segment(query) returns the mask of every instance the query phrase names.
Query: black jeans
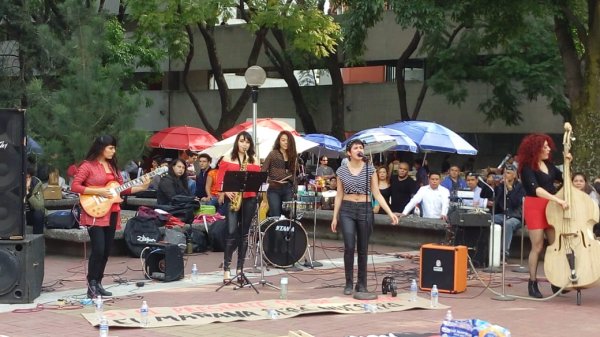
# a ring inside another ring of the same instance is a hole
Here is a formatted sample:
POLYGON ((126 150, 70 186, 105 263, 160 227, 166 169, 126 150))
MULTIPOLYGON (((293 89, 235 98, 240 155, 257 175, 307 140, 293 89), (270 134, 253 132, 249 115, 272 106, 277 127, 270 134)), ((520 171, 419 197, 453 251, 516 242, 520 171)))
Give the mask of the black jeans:
POLYGON ((110 214, 110 219, 109 226, 88 226, 88 232, 90 239, 91 251, 88 263, 88 273, 87 278, 88 282, 94 280, 101 283, 110 252, 111 247, 113 243, 116 229, 117 221, 119 221, 118 212, 114 212, 110 214))
POLYGON ((351 285, 353 280, 354 256, 355 248, 357 245, 358 255, 358 272, 357 285, 367 288, 367 270, 368 242, 373 229, 374 216, 370 202, 354 202, 343 200, 341 206, 339 217, 341 224, 344 241, 344 260, 346 283, 351 285))
POLYGON ((282 213, 282 203, 285 201, 291 201, 293 197, 293 189, 291 184, 286 184, 281 187, 277 188, 269 188, 267 192, 267 196, 269 207, 269 213, 268 211, 270 217, 279 217, 282 213))
POLYGON ((227 205, 228 209, 227 218, 228 231, 225 243, 224 256, 224 270, 228 270, 231 262, 233 253, 237 247, 238 251, 237 269, 242 269, 248 246, 248 235, 250 226, 256 210, 257 203, 256 198, 252 197, 253 198, 244 198, 239 211, 235 212, 229 210, 229 202, 227 205), (240 225, 241 227, 241 234, 240 231, 240 225))

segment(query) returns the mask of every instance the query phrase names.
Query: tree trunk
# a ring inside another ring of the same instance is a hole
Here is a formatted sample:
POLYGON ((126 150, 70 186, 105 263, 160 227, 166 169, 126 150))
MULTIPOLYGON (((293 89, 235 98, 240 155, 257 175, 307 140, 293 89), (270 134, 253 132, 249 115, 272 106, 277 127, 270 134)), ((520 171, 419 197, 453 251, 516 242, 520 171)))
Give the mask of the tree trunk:
POLYGON ((326 65, 332 79, 332 83, 330 95, 331 119, 332 121, 331 134, 335 137, 341 140, 345 139, 345 108, 344 85, 339 62, 338 61, 338 52, 332 53, 326 58, 326 65))
MULTIPOLYGON (((576 170, 584 172, 592 180, 600 175, 599 165, 600 163, 600 139, 600 122, 599 124, 600 113, 600 1, 594 0, 589 0, 589 29, 587 37, 587 41, 583 41, 586 49, 583 60, 585 67, 583 88, 580 99, 576 102, 571 101, 575 137, 578 141, 573 142, 573 150, 574 162, 576 170)), ((569 92, 574 91, 570 88, 569 92)))
POLYGON ((276 61, 278 70, 287 84, 294 102, 297 114, 303 126, 304 132, 308 134, 317 132, 315 124, 307 106, 298 81, 294 74, 294 70, 293 63, 285 55, 285 41, 283 34, 280 30, 272 29, 273 34, 278 42, 282 52, 280 52, 265 38, 265 45, 272 56, 276 61))
POLYGON ((408 113, 407 98, 406 93, 405 80, 404 76, 403 71, 410 57, 415 51, 419 45, 421 38, 420 31, 416 30, 411 41, 400 57, 398 59, 396 65, 396 83, 398 96, 399 100, 401 121, 411 120, 411 118, 408 113))

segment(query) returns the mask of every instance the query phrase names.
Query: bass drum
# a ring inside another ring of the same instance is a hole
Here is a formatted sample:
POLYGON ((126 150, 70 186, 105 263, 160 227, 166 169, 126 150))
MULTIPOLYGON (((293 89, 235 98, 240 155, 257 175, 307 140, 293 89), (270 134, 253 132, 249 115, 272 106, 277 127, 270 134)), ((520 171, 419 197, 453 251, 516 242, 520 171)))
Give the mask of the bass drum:
POLYGON ((260 227, 262 234, 262 245, 264 260, 276 267, 284 268, 292 266, 304 257, 308 244, 308 239, 306 231, 298 221, 287 219, 280 219, 277 217, 270 217, 261 222, 260 227))

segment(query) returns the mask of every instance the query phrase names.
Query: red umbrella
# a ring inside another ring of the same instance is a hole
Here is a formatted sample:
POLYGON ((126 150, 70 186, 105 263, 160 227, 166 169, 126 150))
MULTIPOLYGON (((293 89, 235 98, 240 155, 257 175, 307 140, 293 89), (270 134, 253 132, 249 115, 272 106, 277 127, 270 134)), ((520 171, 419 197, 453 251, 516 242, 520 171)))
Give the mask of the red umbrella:
MULTIPOLYGON (((272 129, 278 131, 289 131, 296 136, 301 136, 298 132, 287 123, 270 118, 256 118, 257 126, 263 127, 272 129)), ((223 138, 225 139, 237 134, 242 131, 246 131, 253 128, 252 121, 248 121, 235 126, 228 130, 222 134, 223 138)))
POLYGON ((198 128, 186 126, 178 126, 164 129, 159 131, 149 139, 149 146, 156 148, 183 150, 201 151, 209 147, 213 144, 217 142, 216 138, 206 131, 198 128))

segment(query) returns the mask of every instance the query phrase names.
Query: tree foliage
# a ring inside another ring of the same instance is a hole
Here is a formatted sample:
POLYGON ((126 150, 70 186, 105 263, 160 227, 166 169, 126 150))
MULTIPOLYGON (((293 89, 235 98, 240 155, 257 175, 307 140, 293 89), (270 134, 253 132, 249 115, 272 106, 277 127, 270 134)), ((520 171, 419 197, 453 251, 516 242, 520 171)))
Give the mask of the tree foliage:
MULTIPOLYGON (((28 131, 44 148, 44 162, 64 169, 69 164, 82 160, 94 137, 104 134, 114 134, 119 140, 119 156, 122 161, 140 157, 144 147, 145 133, 134 129, 135 115, 144 102, 132 77, 136 66, 156 66, 156 54, 142 43, 133 44, 126 41, 122 24, 98 9, 99 3, 85 3, 75 0, 68 0, 60 3, 52 2, 52 6, 34 2, 15 8, 14 16, 8 17, 11 35, 19 45, 19 76, 13 88, 19 89, 20 102, 18 106, 27 108, 28 131), (19 10, 27 14, 19 16, 19 10)), ((5 77, 15 79, 8 74, 4 73, 5 77)))

